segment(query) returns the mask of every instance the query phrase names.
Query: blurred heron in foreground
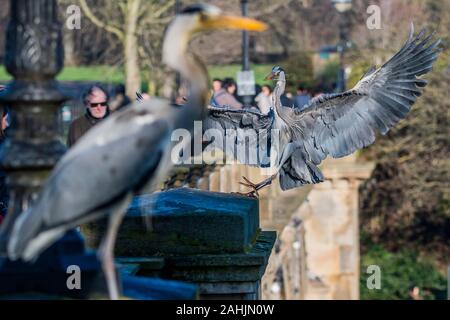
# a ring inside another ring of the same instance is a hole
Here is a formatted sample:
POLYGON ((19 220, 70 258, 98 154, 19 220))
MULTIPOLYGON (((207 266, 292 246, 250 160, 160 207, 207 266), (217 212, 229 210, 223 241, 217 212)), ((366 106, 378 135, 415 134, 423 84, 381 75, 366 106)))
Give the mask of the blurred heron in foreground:
POLYGON ((114 266, 114 249, 116 236, 123 217, 134 193, 150 189, 164 177, 173 162, 170 158, 172 146, 176 143, 171 141, 172 130, 183 128, 193 132, 194 120, 201 120, 206 113, 208 90, 208 78, 205 66, 195 58, 187 53, 188 42, 196 32, 215 29, 243 29, 253 31, 261 31, 267 28, 264 24, 253 19, 223 15, 217 7, 203 5, 192 5, 181 12, 171 23, 165 36, 163 48, 163 59, 168 66, 179 72, 190 83, 190 93, 187 103, 183 106, 174 106, 164 99, 154 99, 136 104, 114 114, 108 119, 90 130, 61 160, 53 171, 33 206, 21 214, 15 223, 8 244, 8 255, 11 260, 21 259, 31 261, 37 258, 40 253, 72 228, 104 216, 109 216, 108 230, 99 250, 111 299, 119 298, 114 266))
MULTIPOLYGON (((372 67, 352 89, 342 93, 325 95, 312 99, 304 111, 282 106, 280 98, 285 88, 285 74, 281 68, 275 67, 269 77, 278 80, 273 93, 273 111, 266 115, 250 110, 233 110, 226 108, 210 108, 206 129, 213 128, 223 131, 232 128, 238 130, 237 144, 244 142, 238 140, 244 136, 245 130, 258 130, 257 138, 270 137, 272 128, 279 130, 279 139, 272 139, 271 143, 276 149, 279 155, 275 166, 275 173, 260 183, 253 183, 244 177, 245 183, 240 183, 253 189, 248 195, 257 196, 260 189, 270 184, 278 175, 282 191, 308 184, 320 183, 325 179, 317 166, 329 155, 335 158, 346 156, 374 142, 377 130, 384 134, 406 116, 427 82, 417 77, 429 72, 440 51, 439 45, 442 40, 433 41, 434 33, 428 34, 423 29, 415 38, 412 24, 409 38, 402 48, 379 69, 372 67)), ((221 148, 241 163, 263 167, 268 165, 259 159, 257 163, 249 163, 250 158, 244 153, 235 152, 234 145, 230 147, 216 141, 211 144, 221 148)), ((254 138, 249 141, 250 148, 267 148, 254 138)))

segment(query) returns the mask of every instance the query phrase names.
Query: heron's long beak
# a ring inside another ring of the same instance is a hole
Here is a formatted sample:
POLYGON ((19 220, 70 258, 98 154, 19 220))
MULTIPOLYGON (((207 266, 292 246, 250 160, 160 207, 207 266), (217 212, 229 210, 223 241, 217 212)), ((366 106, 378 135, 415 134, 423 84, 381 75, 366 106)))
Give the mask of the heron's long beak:
POLYGON ((238 29, 242 30, 255 31, 259 32, 267 30, 267 25, 264 23, 254 19, 245 17, 238 16, 224 15, 217 15, 219 16, 208 17, 204 20, 202 20, 202 29, 238 29))
POLYGON ((264 79, 265 80, 273 80, 275 78, 275 74, 272 72, 268 74, 264 79))

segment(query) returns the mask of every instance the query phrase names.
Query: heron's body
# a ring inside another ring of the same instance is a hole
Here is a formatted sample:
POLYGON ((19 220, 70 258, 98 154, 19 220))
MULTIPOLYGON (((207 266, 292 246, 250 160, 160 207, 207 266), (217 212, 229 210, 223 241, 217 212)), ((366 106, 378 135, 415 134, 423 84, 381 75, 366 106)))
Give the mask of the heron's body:
POLYGON ((79 225, 106 215, 123 199, 129 194, 141 193, 144 189, 150 191, 154 189, 154 183, 158 182, 170 168, 171 132, 176 128, 181 128, 180 124, 189 116, 188 109, 171 106, 167 101, 154 99, 151 104, 138 104, 113 114, 110 119, 99 124, 87 133, 57 165, 33 207, 19 218, 15 228, 17 233, 24 234, 20 237, 12 237, 9 246, 10 257, 16 259, 20 257, 30 260, 37 256, 53 239, 61 236, 68 230, 79 225), (41 233, 40 242, 34 239, 37 232, 41 233))
MULTIPOLYGON (((337 158, 346 156, 374 142, 377 131, 384 134, 407 115, 416 100, 421 94, 421 89, 428 83, 418 77, 429 72, 438 56, 440 40, 432 41, 433 34, 428 35, 422 30, 415 38, 412 26, 409 38, 401 50, 380 68, 369 70, 353 89, 342 93, 325 95, 312 99, 306 109, 301 111, 282 106, 280 99, 285 87, 284 72, 278 66, 273 69, 272 74, 276 73, 278 81, 273 93, 274 112, 265 115, 253 113, 237 113, 233 110, 210 108, 210 114, 208 118, 209 128, 224 129, 232 127, 244 130, 259 130, 270 136, 269 132, 275 129, 279 131, 279 139, 271 141, 279 155, 275 168, 277 173, 257 185, 249 182, 244 184, 254 189, 253 194, 262 187, 268 185, 278 174, 281 188, 285 190, 309 184, 322 182, 324 178, 318 166, 328 155, 337 158)), ((246 164, 246 157, 238 154, 235 159, 246 164)), ((250 147, 259 148, 259 144, 255 143, 250 147)), ((257 165, 264 166, 260 161, 257 165)))

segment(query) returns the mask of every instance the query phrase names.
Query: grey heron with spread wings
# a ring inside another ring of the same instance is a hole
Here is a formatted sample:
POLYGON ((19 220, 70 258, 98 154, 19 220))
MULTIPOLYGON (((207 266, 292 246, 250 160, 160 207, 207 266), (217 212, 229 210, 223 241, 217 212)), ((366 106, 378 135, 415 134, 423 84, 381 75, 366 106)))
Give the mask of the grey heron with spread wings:
POLYGON ((58 163, 32 206, 18 217, 9 236, 8 247, 8 255, 11 260, 33 261, 45 249, 71 229, 82 224, 105 216, 109 217, 108 231, 99 251, 111 299, 118 299, 118 292, 113 259, 114 245, 119 226, 133 195, 156 184, 168 171, 173 162, 170 158, 172 148, 175 142, 171 142, 171 134, 173 130, 183 128, 192 132, 195 120, 201 120, 206 113, 208 90, 208 78, 206 69, 202 63, 187 53, 189 39, 197 32, 215 29, 240 29, 252 31, 263 31, 267 25, 252 19, 225 15, 216 7, 207 5, 194 5, 188 7, 173 19, 165 35, 163 50, 163 59, 168 66, 179 72, 190 83, 190 92, 188 102, 183 106, 175 106, 165 99, 152 99, 117 112, 100 124, 90 130, 77 143, 58 163))
POLYGON ((273 93, 273 110, 266 115, 252 110, 233 110, 226 108, 209 107, 209 115, 206 121, 205 130, 214 129, 219 130, 225 136, 224 140, 214 139, 210 145, 222 149, 240 163, 264 167, 268 165, 265 152, 274 147, 278 154, 275 164, 275 173, 260 183, 253 183, 243 176, 246 182, 242 184, 253 189, 247 195, 258 196, 258 190, 270 184, 278 175, 282 191, 308 184, 321 183, 324 178, 318 166, 328 155, 337 158, 346 156, 373 143, 377 132, 385 134, 409 113, 411 108, 428 82, 418 77, 429 72, 440 51, 439 45, 441 40, 433 40, 434 33, 428 34, 423 30, 415 36, 412 24, 410 34, 403 47, 379 69, 371 68, 353 88, 345 92, 320 96, 311 100, 307 107, 302 111, 282 106, 280 99, 286 84, 284 70, 279 67, 273 69, 270 77, 278 80, 273 93), (239 152, 237 147, 247 142, 250 149, 257 149, 257 159, 248 156, 252 150, 239 152), (231 139, 235 144, 225 143, 229 128, 234 135, 231 139), (253 131, 258 132, 249 138, 245 131, 253 131), (271 131, 279 131, 277 138, 273 138, 271 131), (270 146, 260 141, 270 141, 270 146))

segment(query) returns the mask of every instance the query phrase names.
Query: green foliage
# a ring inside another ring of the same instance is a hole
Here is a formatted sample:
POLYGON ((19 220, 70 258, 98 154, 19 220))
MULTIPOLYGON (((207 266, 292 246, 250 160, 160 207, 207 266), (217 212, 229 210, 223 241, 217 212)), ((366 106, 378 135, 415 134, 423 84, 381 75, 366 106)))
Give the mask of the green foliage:
POLYGON ((425 299, 432 299, 445 298, 446 280, 445 276, 441 274, 432 260, 419 256, 417 252, 404 250, 397 253, 390 252, 378 245, 370 245, 366 253, 361 255, 360 297, 364 300, 401 300, 410 299, 408 292, 412 286, 417 286, 420 290, 420 295, 425 299), (368 265, 376 265, 380 267, 381 271, 381 290, 371 290, 367 288, 367 278, 371 275, 366 273, 368 265))
POLYGON ((338 72, 340 68, 339 60, 330 60, 325 64, 319 74, 315 80, 315 86, 321 89, 319 91, 332 92, 336 88, 336 84, 337 80, 338 72))
POLYGON ((291 55, 286 61, 282 63, 283 68, 287 71, 287 91, 295 92, 298 85, 302 85, 307 88, 312 88, 314 85, 314 79, 313 68, 312 55, 309 53, 304 52, 300 52, 291 55))
POLYGON ((365 73, 370 69, 371 65, 366 61, 368 60, 358 60, 360 61, 355 61, 352 65, 352 70, 347 80, 347 87, 349 88, 353 88, 365 73))
POLYGON ((361 186, 361 226, 373 242, 381 244, 390 250, 405 248, 422 252, 431 252, 443 264, 448 264, 450 249, 450 170, 449 159, 450 151, 449 136, 450 120, 448 92, 448 74, 437 70, 425 77, 429 82, 422 95, 417 101, 408 117, 393 128, 386 137, 380 137, 375 144, 365 150, 363 156, 377 163, 371 177, 361 186))
MULTIPOLYGON (((216 65, 208 66, 208 71, 211 79, 218 78, 222 79, 227 77, 231 77, 235 79, 237 72, 241 70, 242 66, 238 64, 233 64, 229 65, 216 65)), ((265 81, 264 79, 267 74, 269 74, 274 65, 266 64, 254 64, 249 67, 254 71, 254 74, 256 83, 261 85, 264 84, 272 84, 272 81, 265 81)))

